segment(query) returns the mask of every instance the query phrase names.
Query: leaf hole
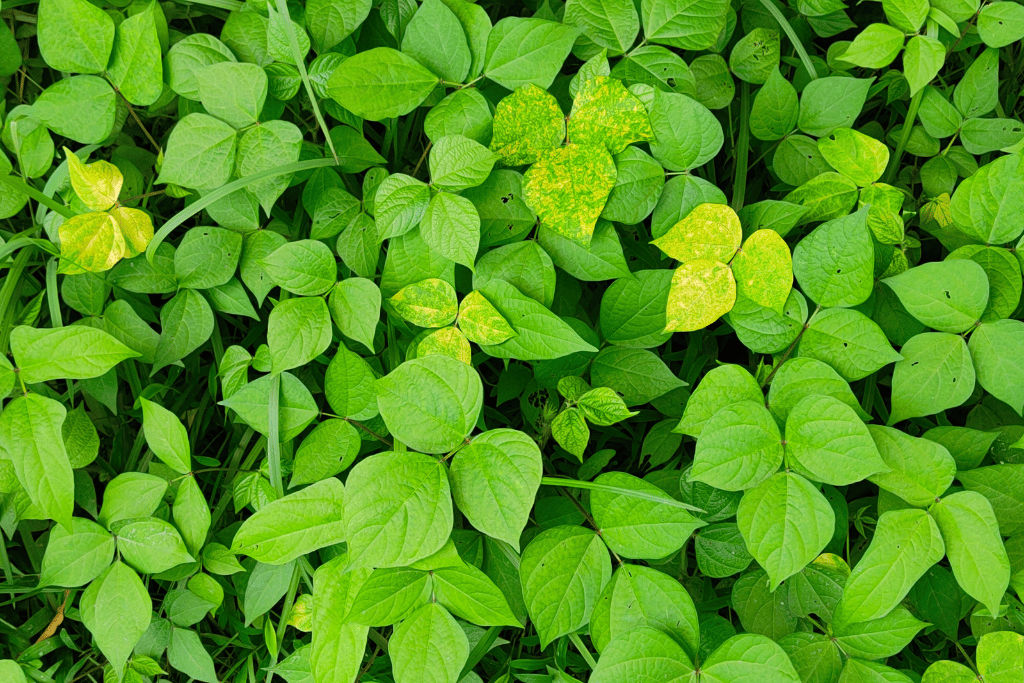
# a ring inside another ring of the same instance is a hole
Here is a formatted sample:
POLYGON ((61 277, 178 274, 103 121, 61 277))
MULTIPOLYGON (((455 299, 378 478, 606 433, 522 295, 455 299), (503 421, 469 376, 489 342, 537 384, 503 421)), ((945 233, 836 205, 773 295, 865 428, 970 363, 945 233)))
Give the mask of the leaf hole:
POLYGON ((944 293, 947 299, 951 299, 951 295, 949 291, 948 290, 944 290, 944 293))

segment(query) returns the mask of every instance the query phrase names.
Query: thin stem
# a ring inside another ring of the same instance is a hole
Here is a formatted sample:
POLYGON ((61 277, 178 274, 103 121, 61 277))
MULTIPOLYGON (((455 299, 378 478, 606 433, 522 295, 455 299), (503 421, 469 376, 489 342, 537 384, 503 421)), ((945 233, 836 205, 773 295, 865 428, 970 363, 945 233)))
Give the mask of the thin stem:
POLYGON ((805 323, 794 340, 786 350, 764 382, 764 386, 768 385, 778 370, 785 362, 789 357, 801 339, 803 334, 809 327, 811 319, 822 309, 819 304, 805 323))
POLYGON ((589 666, 593 671, 596 667, 597 663, 577 633, 570 633, 569 636, 570 640, 575 646, 589 666))
POLYGON ((559 477, 542 477, 541 484, 546 485, 606 492, 650 501, 694 512, 704 512, 703 510, 676 500, 667 496, 661 496, 646 492, 592 482, 559 477))
POLYGON ((0 325, 0 353, 6 354, 8 345, 11 328, 9 321, 13 316, 12 301, 21 284, 21 277, 32 255, 32 249, 25 248, 20 251, 8 273, 3 286, 0 290, 0 325))
POLYGON ((745 81, 741 83, 741 88, 739 132, 736 149, 734 183, 732 203, 733 210, 738 212, 744 206, 749 154, 749 121, 751 110, 749 86, 745 81))
POLYGON ((284 493, 281 460, 281 449, 279 429, 280 374, 272 376, 269 399, 269 431, 267 443, 267 450, 269 465, 269 473, 272 484, 279 497, 283 497, 284 493))
POLYGON ((811 79, 816 79, 818 75, 811 59, 796 33, 788 21, 779 9, 775 6, 771 0, 761 0, 761 3, 765 8, 776 20, 794 46, 811 79))
POLYGON ((891 156, 889 165, 883 177, 883 182, 890 184, 895 177, 900 165, 902 156, 910 139, 913 128, 924 93, 924 89, 921 89, 912 97, 902 131, 900 139, 893 155, 891 156))
POLYGON ((8 175, 0 177, 0 181, 17 191, 31 198, 67 219, 69 219, 76 215, 70 208, 57 202, 44 194, 34 187, 20 178, 12 175, 8 175))

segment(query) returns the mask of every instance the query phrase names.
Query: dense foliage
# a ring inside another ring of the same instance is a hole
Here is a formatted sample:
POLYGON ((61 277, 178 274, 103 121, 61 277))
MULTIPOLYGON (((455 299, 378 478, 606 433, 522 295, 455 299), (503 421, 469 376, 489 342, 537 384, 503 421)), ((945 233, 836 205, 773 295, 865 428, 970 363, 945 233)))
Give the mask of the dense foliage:
POLYGON ((1024 679, 1024 342, 1021 239, 1024 228, 1024 6, 1013 1, 891 0, 848 5, 842 0, 201 0, 9 0, 0 12, 0 73, 5 83, 0 180, 0 395, 0 683, 189 683, 572 683, 1021 683, 1024 679))

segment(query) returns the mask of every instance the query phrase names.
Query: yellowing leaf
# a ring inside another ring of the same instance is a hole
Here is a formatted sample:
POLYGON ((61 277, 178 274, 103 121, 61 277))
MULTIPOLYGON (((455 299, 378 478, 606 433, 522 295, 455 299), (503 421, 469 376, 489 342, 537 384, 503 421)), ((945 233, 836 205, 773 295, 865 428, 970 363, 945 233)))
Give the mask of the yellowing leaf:
POLYGON ((631 142, 655 140, 648 112, 642 102, 625 88, 620 80, 604 76, 599 76, 584 82, 577 93, 569 119, 568 130, 569 141, 574 144, 604 145, 612 154, 621 153, 631 142))
POLYGON ((736 283, 731 269, 723 263, 705 259, 687 261, 674 272, 669 291, 666 310, 666 332, 687 332, 705 328, 732 309, 736 299, 736 283))
POLYGON ((60 238, 62 258, 58 272, 65 274, 78 274, 86 272, 103 272, 113 267, 126 253, 125 241, 113 218, 105 212, 93 212, 74 216, 60 225, 58 233, 60 238))
POLYGON ((788 246, 778 233, 770 229, 762 229, 754 232, 744 243, 731 265, 736 280, 738 293, 760 305, 782 313, 792 287, 793 278, 792 267, 792 256, 788 246))
POLYGON ((439 278, 431 278, 406 286, 388 300, 402 318, 419 327, 431 328, 442 327, 455 320, 458 310, 456 294, 451 284, 439 278))
POLYGON ((418 342, 416 349, 416 357, 420 358, 434 354, 445 355, 471 365, 471 349, 468 339, 459 329, 449 326, 431 332, 418 342))
POLYGON ((72 186, 76 193, 85 205, 93 211, 103 211, 114 205, 120 192, 123 182, 123 176, 117 167, 105 161, 97 161, 91 164, 83 164, 75 154, 65 147, 64 151, 68 162, 69 173, 72 186))
POLYGON ((498 344, 516 336, 516 332, 495 307, 479 292, 475 290, 464 297, 460 305, 458 319, 458 325, 469 341, 481 344, 498 344))
POLYGON ((936 221, 941 228, 949 228, 953 227, 950 194, 944 193, 925 204, 921 207, 921 217, 922 223, 932 220, 936 221))
POLYGON ((145 212, 137 209, 117 206, 108 212, 122 235, 125 243, 125 257, 130 258, 144 252, 154 235, 152 220, 145 212))
POLYGON ((533 84, 520 87, 499 102, 495 109, 493 124, 493 135, 489 149, 502 157, 503 163, 509 167, 537 162, 542 153, 562 145, 565 135, 565 117, 553 95, 533 84))
POLYGON ((598 218, 615 183, 617 171, 611 155, 603 146, 570 144, 547 153, 525 173, 524 192, 526 202, 540 217, 544 225, 556 232, 583 245, 589 245, 598 218))
POLYGON ((313 598, 312 594, 307 593, 298 596, 292 608, 287 624, 303 632, 310 632, 312 628, 313 598))
POLYGON ((697 259, 707 259, 726 263, 733 257, 740 245, 742 238, 742 229, 739 217, 728 205, 705 203, 697 206, 684 218, 671 227, 665 234, 652 242, 668 256, 682 262, 697 259))

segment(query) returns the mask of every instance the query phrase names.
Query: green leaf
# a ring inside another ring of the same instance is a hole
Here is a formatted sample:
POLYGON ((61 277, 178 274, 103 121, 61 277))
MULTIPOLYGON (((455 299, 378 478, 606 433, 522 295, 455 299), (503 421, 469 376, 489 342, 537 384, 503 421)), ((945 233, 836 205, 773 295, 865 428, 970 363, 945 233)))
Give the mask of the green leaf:
POLYGON ((432 572, 432 586, 438 602, 450 611, 471 623, 484 626, 522 626, 511 611, 506 599, 498 587, 481 570, 469 565, 461 567, 440 568, 432 572))
POLYGON ((831 166, 851 179, 863 188, 881 179, 889 160, 889 150, 884 144, 864 134, 849 128, 839 128, 818 141, 818 148, 824 158, 831 166))
POLYGON ((945 497, 934 506, 933 513, 946 545, 946 549, 954 576, 967 594, 981 602, 992 614, 996 614, 1010 579, 1010 565, 992 506, 982 494, 972 491, 961 491, 945 497))
POLYGON ((191 472, 191 452, 187 433, 184 426, 173 413, 156 403, 140 397, 143 414, 144 429, 147 443, 160 460, 174 471, 183 474, 191 472))
POLYGON ((923 510, 907 509, 880 514, 873 538, 866 552, 854 568, 845 586, 843 597, 838 606, 833 623, 846 625, 880 618, 889 613, 905 596, 926 570, 941 559, 946 554, 943 539, 933 517, 923 510))
POLYGON ((625 564, 618 568, 595 606, 590 625, 590 634, 596 648, 602 655, 601 662, 605 661, 609 644, 624 634, 639 628, 649 627, 668 635, 688 653, 696 653, 699 640, 698 615, 692 599, 680 583, 668 575, 647 566, 625 564))
POLYGON ((589 40, 602 47, 607 48, 615 55, 627 52, 636 39, 640 26, 636 8, 630 0, 613 0, 609 2, 603 2, 599 0, 568 0, 565 9, 565 23, 578 27, 589 40))
POLYGON ((983 267, 972 261, 957 259, 922 264, 884 281, 897 295, 908 312, 922 323, 939 331, 957 333, 964 332, 978 322, 988 303, 989 297, 989 283, 983 267))
POLYGON ((194 561, 193 557, 189 554, 179 533, 172 525, 162 519, 154 518, 131 520, 121 525, 113 527, 120 556, 130 565, 142 573, 151 574, 159 573, 181 564, 194 561))
POLYGON ((317 240, 300 240, 282 245, 261 260, 261 264, 273 282, 289 292, 302 296, 314 296, 322 294, 330 290, 337 280, 337 265, 329 247, 317 240))
POLYGON ((390 626, 406 618, 419 607, 429 602, 433 588, 432 576, 429 572, 408 568, 375 569, 358 589, 352 601, 350 610, 344 617, 343 621, 364 624, 368 626, 390 626))
POLYGON ((545 90, 550 87, 571 49, 578 35, 578 29, 552 21, 533 18, 507 17, 496 23, 488 36, 484 68, 484 75, 510 91, 529 83, 545 90))
POLYGON ((815 486, 797 474, 780 472, 745 493, 737 511, 737 524, 750 553, 768 573, 772 591, 785 580, 802 569, 822 551, 831 539, 834 531, 835 516, 828 502, 815 486))
POLYGON ((479 143, 460 135, 453 135, 439 138, 431 148, 428 161, 432 185, 440 189, 458 191, 478 186, 487 178, 498 156, 479 143))
POLYGON ((762 568, 744 574, 733 584, 731 599, 744 630, 778 640, 794 632, 798 621, 787 609, 787 600, 792 590, 774 590, 767 574, 762 568))
POLYGON ((246 554, 262 563, 280 565, 323 547, 337 544, 346 539, 343 518, 343 505, 345 490, 339 479, 329 478, 269 503, 243 522, 232 540, 232 551, 246 554))
POLYGON ((527 296, 514 286, 502 279, 494 279, 479 287, 480 293, 490 302, 512 327, 517 335, 498 344, 482 344, 481 349, 489 355, 500 358, 514 358, 527 361, 560 358, 576 352, 596 352, 596 348, 585 341, 571 326, 534 299, 527 296))
POLYGON ((608 280, 631 275, 625 257, 618 233, 613 224, 605 220, 599 220, 591 239, 589 246, 584 246, 575 241, 542 226, 538 234, 538 242, 550 255, 555 264, 574 277, 584 282, 608 280))
POLYGON ((1024 663, 1024 636, 1006 631, 985 634, 979 641, 976 653, 978 669, 987 681, 993 681, 997 683, 1011 683, 1014 677, 1024 663))
POLYGON ((1015 218, 1024 210, 1024 155, 1009 155, 1001 157, 982 167, 958 186, 950 202, 950 214, 955 227, 978 242, 989 244, 1002 244, 1017 239, 1024 228, 1015 218))
POLYGON ((587 391, 575 399, 579 408, 590 423, 600 426, 609 426, 633 416, 639 413, 627 409, 623 400, 614 390, 608 387, 599 387, 587 391))
POLYGON ((354 426, 345 420, 336 418, 326 420, 317 425, 304 439, 295 455, 289 487, 313 483, 332 477, 352 464, 359 452, 361 441, 359 433, 354 426))
MULTIPOLYGON (((253 176, 298 162, 301 154, 302 144, 302 133, 294 124, 284 121, 274 120, 265 122, 242 133, 238 143, 237 164, 237 174, 243 177, 253 176)), ((249 184, 248 191, 256 197, 265 212, 269 214, 274 204, 288 186, 291 174, 280 174, 249 184)), ((351 148, 348 144, 339 146, 351 148)))
POLYGON ((647 350, 618 347, 606 347, 594 359, 591 366, 591 382, 596 387, 608 387, 621 394, 626 405, 633 406, 647 403, 677 388, 686 386, 657 355, 647 350))
POLYGON ((470 645, 466 635, 456 620, 438 603, 429 603, 418 610, 398 626, 389 640, 389 653, 393 662, 395 683, 457 683, 462 668, 469 657, 470 645))
POLYGON ((982 8, 977 20, 978 32, 982 40, 988 47, 999 48, 1021 40, 1024 36, 1024 9, 1014 3, 995 2, 982 8))
POLYGON ((753 29, 741 38, 732 49, 729 60, 730 69, 738 78, 749 83, 763 84, 779 66, 781 47, 778 29, 772 28, 758 27, 753 29))
POLYGON ((163 90, 163 69, 158 25, 165 21, 159 3, 151 2, 141 11, 125 19, 118 25, 107 70, 111 81, 128 102, 140 106, 149 106, 158 100, 163 90))
POLYGON ((694 674, 693 666, 688 655, 679 644, 663 632, 647 626, 640 626, 618 635, 606 645, 590 679, 591 683, 681 683, 690 679, 694 674))
POLYGON ((194 631, 186 629, 176 628, 171 631, 170 643, 167 652, 168 661, 171 666, 191 678, 208 683, 217 683, 217 678, 212 658, 203 645, 198 634, 194 631))
POLYGON ((240 129, 257 123, 267 95, 268 87, 268 78, 266 72, 256 64, 229 62, 218 62, 204 67, 196 72, 200 99, 207 112, 240 129))
POLYGON ((495 107, 492 137, 489 148, 500 156, 504 165, 513 166, 536 163, 546 151, 559 147, 565 137, 565 118, 555 98, 546 91, 532 84, 518 87, 511 95, 502 99, 495 107))
POLYGON ((357 54, 345 60, 344 67, 334 71, 327 84, 328 95, 341 106, 364 119, 378 121, 407 114, 419 106, 440 82, 439 78, 412 57, 388 47, 376 47, 357 54))
POLYGON ((845 62, 871 69, 880 69, 888 65, 896 58, 903 47, 904 41, 904 33, 900 29, 881 23, 873 23, 863 29, 846 48, 839 58, 845 62))
POLYGON ((615 182, 616 171, 613 159, 605 149, 591 145, 570 144, 547 152, 525 175, 524 188, 526 202, 538 214, 545 225, 553 231, 585 246, 589 245, 596 224, 615 182))
POLYGON ((977 379, 982 388, 1009 405, 1019 414, 1024 410, 1024 388, 1021 384, 1024 380, 1020 375, 1021 371, 1019 364, 1013 361, 1024 348, 1024 324, 1016 320, 999 320, 991 323, 983 323, 977 326, 970 338, 969 349, 977 375, 977 379))
MULTIPOLYGON (((703 105, 686 95, 658 91, 655 95, 653 105, 650 110, 650 121, 656 141, 650 144, 651 154, 670 171, 688 171, 706 163, 716 156, 724 142, 724 134, 721 125, 711 112, 703 105)), ((709 3, 717 0, 697 0, 709 3)))
POLYGON ((22 381, 33 384, 59 379, 86 379, 101 376, 123 360, 140 355, 104 331, 83 325, 73 325, 68 327, 47 329, 17 326, 10 333, 11 348, 22 381))
POLYGON ((283 300, 270 312, 267 334, 267 342, 269 346, 272 372, 277 373, 306 365, 326 351, 332 340, 331 318, 326 301, 319 297, 301 297, 283 300))
POLYGON ((831 220, 816 228, 796 246, 793 252, 793 270, 797 280, 808 297, 823 307, 854 306, 864 302, 870 295, 874 285, 874 252, 870 233, 867 227, 867 208, 850 215, 831 220))
POLYGON ((850 656, 873 660, 894 656, 904 649, 927 624, 917 619, 905 608, 898 606, 891 612, 882 618, 853 624, 841 623, 835 632, 836 642, 842 650, 850 656))
POLYGON ((409 176, 398 173, 386 177, 378 187, 375 197, 375 215, 380 238, 390 238, 407 233, 419 223, 425 212, 430 201, 430 190, 427 185, 409 176))
POLYGON ((915 35, 910 38, 904 51, 903 60, 904 74, 910 86, 911 95, 915 94, 930 83, 938 73, 944 64, 946 53, 946 48, 939 40, 931 36, 915 35))
POLYGON ((843 77, 827 77, 812 80, 803 91, 800 99, 799 128, 809 135, 821 138, 826 136, 837 128, 850 128, 865 104, 873 79, 854 79, 843 77))
POLYGON ((696 439, 700 437, 706 424, 722 409, 741 401, 764 402, 762 392, 756 381, 750 373, 739 365, 723 364, 711 369, 703 378, 687 401, 682 418, 673 432, 691 436, 696 439))
POLYGON ((689 478, 728 491, 740 491, 758 486, 776 472, 783 461, 782 437, 774 418, 762 403, 746 400, 742 400, 720 409, 705 423, 697 443, 693 467, 689 478))
POLYGON ((902 356, 894 350, 877 324, 858 311, 850 309, 832 308, 819 312, 811 319, 798 347, 798 356, 813 358, 828 364, 848 381, 862 379, 888 364, 903 360, 902 356))
POLYGON ((173 502, 172 511, 174 523, 180 532, 189 552, 198 559, 209 532, 212 520, 212 515, 207 501, 194 477, 186 477, 179 485, 173 502))
POLYGON ((375 331, 380 318, 381 296, 379 288, 372 280, 356 277, 350 277, 337 283, 331 291, 328 303, 332 320, 346 337, 363 344, 366 349, 372 350, 375 331))
POLYGON ((755 94, 750 116, 750 133, 759 140, 772 141, 781 139, 796 128, 799 112, 799 101, 795 88, 781 73, 778 69, 774 69, 768 76, 764 84, 755 94))
MULTIPOLYGON (((452 506, 446 469, 439 461, 429 456, 411 453, 382 453, 368 457, 353 467, 348 476, 344 516, 346 537, 354 566, 392 567, 403 566, 431 555, 442 547, 450 535, 452 526, 452 506)), ((460 363, 442 356, 429 356, 411 363, 441 360, 466 367, 460 363)))
POLYGON ((868 429, 884 462, 891 471, 874 474, 869 479, 881 488, 898 496, 906 502, 918 507, 928 507, 948 489, 956 473, 956 463, 943 445, 921 438, 916 438, 892 428, 870 425, 868 429))
POLYGON ((433 197, 422 218, 420 226, 420 234, 426 244, 438 254, 473 270, 480 241, 480 218, 472 202, 466 198, 445 192, 439 192, 433 197))
POLYGON ((665 270, 641 270, 613 282, 605 291, 601 299, 600 322, 601 331, 607 341, 618 346, 645 348, 658 346, 666 341, 671 333, 664 333, 667 300, 673 272, 665 270))
POLYGON ((219 228, 204 227, 191 229, 186 233, 174 254, 174 271, 179 287, 187 287, 193 289, 205 289, 222 285, 228 282, 234 274, 242 251, 243 242, 241 235, 230 230, 219 228))
POLYGON ((573 526, 558 526, 542 532, 532 540, 523 552, 520 570, 523 593, 530 616, 540 636, 541 646, 545 647, 556 638, 575 631, 588 623, 597 601, 612 573, 611 562, 605 546, 593 531, 573 526), (551 600, 550 596, 558 596, 557 600, 551 600))
POLYGON ((703 259, 696 259, 685 263, 675 270, 668 295, 665 332, 688 332, 702 329, 709 326, 732 309, 736 300, 736 284, 732 269, 720 262, 703 259))
POLYGON ((633 225, 649 216, 658 202, 665 184, 665 172, 663 167, 651 156, 639 148, 631 146, 614 156, 617 172, 615 185, 610 194, 601 215, 605 219, 633 225))
POLYGON ((839 400, 830 396, 811 395, 804 398, 794 405, 787 418, 785 431, 786 453, 792 470, 812 480, 836 486, 849 485, 890 469, 881 457, 869 431, 853 409, 839 400))
POLYGON ((726 25, 728 12, 728 3, 721 0, 641 0, 641 14, 646 36, 649 41, 687 50, 704 50, 714 45, 726 25))
MULTIPOLYGON (((597 489, 591 493, 591 504, 595 520, 600 530, 602 538, 612 551, 631 559, 653 560, 667 557, 683 546, 695 530, 705 524, 687 511, 675 506, 597 489)), ((594 482, 628 489, 644 491, 656 497, 672 501, 671 497, 652 484, 623 473, 609 472, 599 476, 594 482)))
POLYGON ((217 118, 201 113, 192 113, 180 120, 172 130, 167 142, 164 159, 156 183, 169 183, 199 190, 212 190, 220 187, 229 181, 235 168, 235 159, 238 142, 235 129, 217 118))
MULTIPOLYGON (((483 144, 492 141, 492 133, 495 123, 489 102, 475 89, 461 89, 454 92, 433 107, 424 120, 424 131, 432 141, 448 135, 462 135, 483 144)), ((470 7, 466 2, 461 7, 470 7)), ((487 23, 488 33, 490 28, 488 18, 487 23)), ((455 7, 460 7, 459 3, 455 3, 455 7)))
POLYGON ((536 443, 520 431, 508 429, 496 429, 482 434, 473 439, 472 443, 459 451, 452 460, 450 473, 452 494, 459 509, 475 528, 495 538, 506 542, 518 551, 520 537, 525 527, 539 487, 542 474, 541 455, 536 443))
MULTIPOLYGON (((281 373, 280 400, 279 406, 280 436, 284 443, 294 438, 321 413, 308 389, 300 380, 290 373, 281 373)), ((270 390, 274 380, 269 374, 249 383, 220 403, 231 409, 250 426, 261 434, 269 434, 269 418, 270 390)))
POLYGON ((448 83, 461 83, 469 73, 472 57, 466 34, 457 16, 440 0, 425 0, 409 21, 402 39, 401 48, 403 53, 413 57, 432 72, 437 74, 448 83))
POLYGON ((740 634, 730 638, 720 645, 701 666, 702 675, 714 683, 728 683, 732 681, 759 680, 769 680, 781 683, 796 683, 799 679, 789 659, 779 645, 764 636, 752 634, 740 634))
POLYGON ((553 307, 556 282, 556 273, 553 260, 536 240, 526 240, 493 249, 484 254, 480 259, 473 277, 473 286, 480 291, 490 282, 495 279, 503 280, 549 309, 553 307))
POLYGON ((108 483, 104 492, 103 504, 100 510, 98 521, 110 530, 117 521, 148 517, 154 513, 163 499, 168 487, 168 482, 158 476, 137 472, 127 472, 116 476, 108 483))
POLYGON ((778 641, 790 659, 801 680, 810 683, 825 683, 838 680, 843 666, 843 661, 838 649, 827 636, 805 632, 797 632, 784 637, 778 641))
POLYGON ((55 400, 36 394, 27 394, 11 400, 0 414, 0 442, 13 466, 17 479, 33 504, 45 517, 55 520, 65 531, 73 532, 72 515, 74 504, 74 483, 72 470, 61 432, 66 413, 64 406, 55 400))
POLYGON ((597 146, 603 145, 613 154, 622 153, 630 143, 655 140, 647 111, 642 102, 627 90, 620 80, 599 75, 583 82, 575 96, 567 127, 568 138, 573 144, 597 146))
POLYGON ((913 337, 901 348, 902 360, 898 361, 894 369, 892 384, 893 390, 892 413, 889 421, 890 425, 908 418, 931 415, 962 404, 973 394, 975 383, 975 371, 968 345, 961 336, 947 333, 922 333, 913 337))
POLYGON ((86 73, 99 73, 107 68, 114 42, 115 29, 113 20, 107 13, 85 0, 42 0, 38 9, 38 26, 37 30, 39 49, 43 58, 50 67, 59 71, 86 73))
POLYGON ((981 52, 975 60, 968 67, 963 77, 956 87, 953 94, 953 101, 959 111, 968 119, 982 116, 996 108, 998 99, 998 74, 999 54, 997 49, 990 48, 981 52))
POLYGON ((88 586, 82 595, 80 606, 81 620, 92 634, 96 644, 116 672, 122 671, 129 655, 149 626, 152 615, 152 602, 149 594, 138 575, 121 561, 116 561, 88 586))
POLYGON ((482 383, 477 371, 464 363, 445 356, 433 355, 408 361, 375 382, 381 414, 395 438, 417 450, 430 453, 444 453, 455 449, 469 434, 475 425, 483 403, 482 383))
POLYGON ((581 462, 590 438, 590 431, 582 411, 577 408, 567 408, 554 417, 551 423, 551 433, 558 445, 578 458, 581 462))
POLYGON ((777 369, 768 394, 767 402, 770 409, 777 417, 785 422, 796 404, 807 397, 815 395, 832 397, 854 410, 863 420, 869 417, 861 408, 848 383, 841 378, 836 371, 824 363, 810 358, 792 358, 784 363, 777 369))
POLYGON ((109 566, 114 556, 115 539, 98 524, 84 518, 72 518, 72 532, 67 532, 63 526, 55 527, 50 533, 39 579, 39 587, 58 586, 71 588, 85 586, 109 566))
POLYGON ((27 680, 21 666, 14 660, 6 659, 0 661, 0 674, 11 683, 26 683, 27 680))
POLYGON ((184 358, 204 344, 212 334, 214 326, 214 316, 209 304, 201 294, 191 289, 182 289, 161 310, 160 317, 162 329, 154 356, 152 375, 162 368, 184 358))

